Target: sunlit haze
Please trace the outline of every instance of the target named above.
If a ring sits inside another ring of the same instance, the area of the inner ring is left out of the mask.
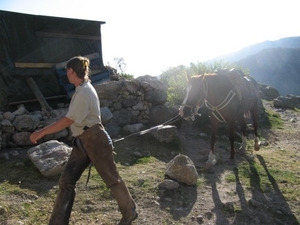
[[[275,40],[285,37],[300,36],[298,1],[294,0],[277,1],[259,0],[212,0],[208,1],[194,0],[181,1],[177,0],[153,0],[149,1],[127,0],[109,0],[105,1],[97,0],[74,1],[52,0],[0,0],[0,10],[10,11],[30,14],[102,21],[107,23],[101,26],[102,37],[103,59],[105,65],[109,63],[114,66],[113,58],[123,58],[126,64],[125,73],[133,74],[135,77],[147,74],[154,76],[158,75],[170,67],[181,65],[188,65],[192,62],[196,63],[213,58],[217,56],[236,51],[247,46],[269,40]]]

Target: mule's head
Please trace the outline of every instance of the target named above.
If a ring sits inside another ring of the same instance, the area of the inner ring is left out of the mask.
[[[206,95],[205,89],[205,85],[203,79],[203,75],[199,75],[197,76],[187,77],[187,85],[184,90],[186,94],[185,98],[179,110],[179,114],[183,119],[188,120],[194,120],[195,116],[198,112],[199,108],[201,108],[204,102]]]

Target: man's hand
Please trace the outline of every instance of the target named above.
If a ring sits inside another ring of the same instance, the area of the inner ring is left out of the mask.
[[[30,135],[30,141],[36,144],[38,142],[36,141],[42,138],[42,137],[48,134],[51,134],[62,130],[66,128],[72,124],[74,123],[74,121],[66,117],[62,117],[62,118],[46,127],[38,131],[36,131]]]
[[[37,143],[37,140],[41,139],[43,136],[42,132],[40,131],[36,131],[30,135],[30,141],[35,144]]]

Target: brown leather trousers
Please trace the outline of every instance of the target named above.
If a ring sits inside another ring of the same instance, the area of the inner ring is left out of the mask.
[[[65,225],[69,224],[69,220],[75,196],[75,186],[80,177],[89,164],[92,163],[100,175],[107,186],[111,191],[115,198],[119,206],[121,212],[124,218],[131,216],[133,208],[135,208],[135,203],[130,194],[125,184],[119,175],[114,161],[112,140],[101,124],[89,128],[81,135],[75,138],[72,151],[68,161],[66,167],[59,180],[59,189],[50,220],[48,225]]]

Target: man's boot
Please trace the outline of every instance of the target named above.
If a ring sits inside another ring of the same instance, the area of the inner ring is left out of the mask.
[[[71,212],[75,196],[75,192],[73,189],[72,191],[68,190],[59,189],[57,196],[52,213],[49,223],[49,225],[68,225]]]
[[[132,221],[134,221],[138,216],[137,212],[136,211],[136,205],[129,192],[124,182],[122,180],[121,182],[110,187],[111,191],[117,202],[119,206],[120,210],[122,214],[122,218],[118,224],[119,225],[130,225]]]

